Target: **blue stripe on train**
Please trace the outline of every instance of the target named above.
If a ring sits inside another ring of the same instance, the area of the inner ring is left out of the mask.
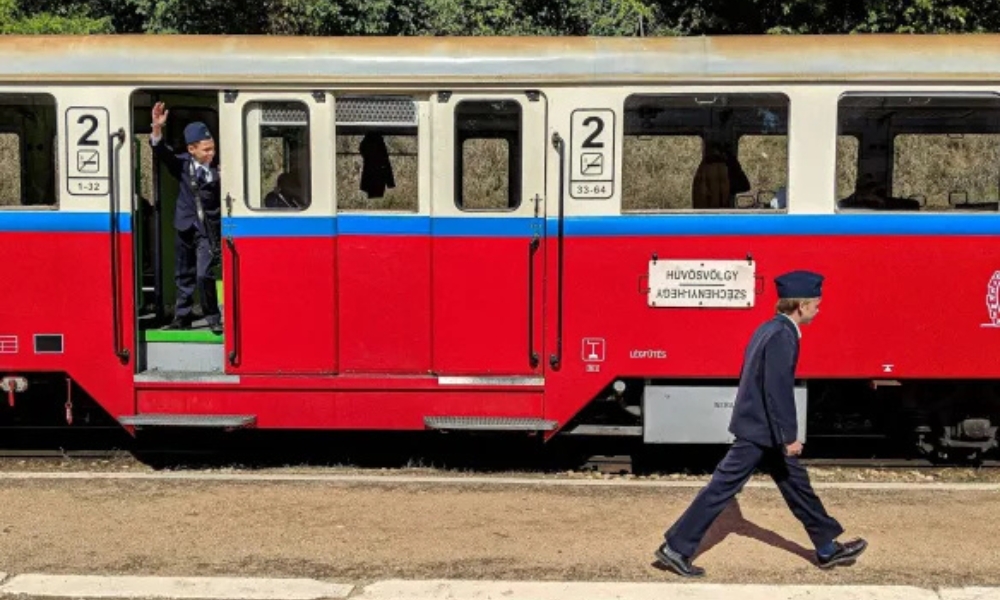
[[[564,224],[565,235],[572,237],[599,236],[780,235],[1000,235],[1000,213],[953,214],[871,214],[806,215],[706,214],[595,216],[569,217]],[[401,215],[359,215],[343,213],[337,217],[275,216],[236,217],[225,221],[224,229],[236,237],[327,237],[337,235],[430,235],[444,237],[527,237],[542,229],[541,219],[504,216],[488,217],[476,215],[453,217],[436,217]],[[109,219],[106,213],[88,213],[52,211],[0,210],[0,232],[63,232],[108,233]],[[558,220],[551,217],[545,220],[544,229],[550,237],[558,234]],[[127,214],[119,215],[119,229],[124,233],[131,233],[131,217]]]
[[[52,210],[15,210],[0,210],[0,233],[7,232],[37,232],[108,233],[110,229],[110,223],[109,212],[72,212]],[[131,233],[131,216],[127,214],[118,214],[118,228],[121,233]]]

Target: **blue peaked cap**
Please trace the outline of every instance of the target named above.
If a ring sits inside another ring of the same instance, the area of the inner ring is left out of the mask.
[[[823,276],[809,271],[795,271],[783,274],[775,278],[775,282],[779,298],[795,298],[804,299],[821,297],[822,293],[821,289],[823,280]]]
[[[204,123],[199,121],[200,122],[193,122],[187,125],[184,130],[185,144],[192,144],[200,142],[200,141],[212,139],[212,136],[208,128]]]

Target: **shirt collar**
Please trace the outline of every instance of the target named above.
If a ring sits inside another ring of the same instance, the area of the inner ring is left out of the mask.
[[[793,325],[796,331],[798,338],[801,339],[802,335],[801,336],[801,331],[798,325],[792,318],[787,315],[783,313],[780,313],[782,317],[783,317],[789,320]]]

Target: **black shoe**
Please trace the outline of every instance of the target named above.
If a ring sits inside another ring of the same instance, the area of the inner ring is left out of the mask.
[[[654,553],[657,559],[666,566],[680,575],[686,577],[702,577],[705,573],[704,569],[693,565],[684,557],[670,548],[668,544],[664,542]]]
[[[217,314],[206,318],[206,323],[208,327],[212,333],[218,335],[222,335],[223,331],[223,327],[221,323],[221,316]]]
[[[189,317],[175,317],[171,323],[163,328],[165,330],[186,330],[191,329],[192,321]]]
[[[817,555],[817,561],[820,568],[827,569],[839,564],[849,563],[854,561],[864,552],[867,547],[867,542],[863,539],[858,538],[843,544],[839,542],[834,542],[835,550],[833,554],[826,558]]]

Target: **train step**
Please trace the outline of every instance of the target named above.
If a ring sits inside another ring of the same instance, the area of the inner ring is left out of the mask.
[[[134,381],[140,387],[149,387],[149,384],[203,383],[222,384],[238,384],[240,380],[240,375],[229,375],[219,372],[183,371],[157,370],[149,370],[134,375]]]
[[[140,427],[187,427],[210,428],[241,428],[250,427],[256,424],[256,415],[217,415],[195,414],[159,414],[150,413],[118,417],[121,425]]]
[[[441,430],[515,431],[550,431],[555,429],[557,425],[556,421],[534,418],[485,417],[435,416],[437,417],[425,417],[424,422],[427,428]]]

